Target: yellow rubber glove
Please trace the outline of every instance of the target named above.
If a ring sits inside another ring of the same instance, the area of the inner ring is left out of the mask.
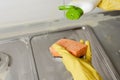
[[[120,0],[101,0],[101,1],[98,6],[98,7],[103,9],[104,10],[108,11],[113,10],[120,10]]]
[[[56,51],[62,56],[62,60],[66,68],[72,75],[74,79],[75,80],[102,80],[101,76],[100,76],[96,70],[95,70],[91,64],[91,55],[92,57],[91,52],[90,45],[89,41],[86,41],[85,43],[88,47],[86,55],[84,58],[78,58],[74,56],[66,50],[64,50],[66,49],[62,47],[57,44],[53,44],[52,46],[55,50]],[[82,41],[80,42],[84,44],[84,41]]]

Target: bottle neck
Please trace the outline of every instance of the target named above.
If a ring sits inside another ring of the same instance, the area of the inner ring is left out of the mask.
[[[100,2],[102,0],[75,0],[71,1],[68,5],[72,5],[80,8],[83,10],[84,14],[89,12],[93,10],[95,7],[96,9],[96,7]]]

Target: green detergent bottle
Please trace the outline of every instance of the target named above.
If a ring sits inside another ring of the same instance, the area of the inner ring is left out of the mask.
[[[66,12],[66,17],[71,20],[78,20],[82,15],[91,11],[95,8],[97,7],[97,6],[101,0],[75,0],[71,1],[68,5],[65,5],[59,6],[59,10],[65,10]]]

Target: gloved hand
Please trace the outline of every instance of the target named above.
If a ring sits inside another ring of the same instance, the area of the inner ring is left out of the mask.
[[[120,10],[120,0],[101,0],[101,1],[98,6],[99,8],[103,8],[102,9],[107,11],[112,10]]]
[[[85,44],[88,46],[86,55],[84,56],[86,57],[80,58],[74,56],[66,50],[64,50],[66,49],[62,47],[57,44],[53,44],[52,46],[55,50],[56,51],[62,56],[62,60],[66,68],[72,75],[74,79],[75,80],[102,80],[101,76],[98,74],[98,73],[93,67],[91,63],[91,57],[92,57],[90,45],[89,41],[86,41]],[[83,40],[79,41],[84,44],[84,42]]]

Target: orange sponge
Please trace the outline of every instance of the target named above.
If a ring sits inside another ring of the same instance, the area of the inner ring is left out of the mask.
[[[73,40],[67,39],[61,39],[59,40],[55,43],[63,47],[73,55],[77,57],[80,57],[85,55],[87,50],[87,45],[81,43]],[[49,49],[53,56],[56,57],[62,57],[53,49],[55,48],[50,47]]]

